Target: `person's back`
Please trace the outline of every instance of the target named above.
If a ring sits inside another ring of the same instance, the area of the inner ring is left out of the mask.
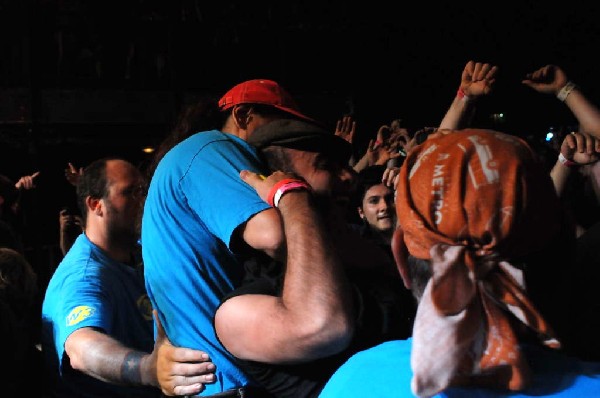
[[[206,351],[218,368],[218,383],[206,386],[206,394],[225,392],[245,394],[254,383],[237,365],[215,336],[212,326],[213,316],[222,297],[241,283],[244,268],[236,259],[235,255],[248,246],[272,256],[280,256],[283,252],[283,230],[278,212],[261,200],[254,190],[239,179],[239,172],[245,169],[262,174],[266,171],[255,150],[245,141],[257,127],[279,119],[310,119],[299,111],[293,99],[278,83],[263,78],[240,83],[228,91],[218,102],[222,125],[201,124],[221,129],[198,132],[172,147],[158,163],[149,186],[142,219],[142,248],[148,294],[169,339],[176,345]]]
[[[208,131],[195,134],[174,147],[163,159],[155,170],[146,199],[142,224],[142,247],[148,293],[152,301],[167,318],[162,320],[169,339],[176,345],[199,348],[207,351],[214,362],[218,364],[218,370],[222,377],[219,385],[207,386],[207,390],[214,392],[221,387],[225,389],[243,386],[248,383],[247,378],[233,366],[231,356],[220,346],[213,332],[212,317],[221,297],[242,280],[243,269],[228,248],[229,240],[235,228],[254,214],[268,207],[243,181],[238,178],[240,163],[243,159],[253,159],[249,165],[255,170],[261,170],[260,162],[253,148],[237,137],[217,131]],[[181,319],[177,326],[168,320],[174,317]],[[241,198],[246,198],[243,208],[238,205]]]
[[[319,398],[358,397],[383,398],[414,398],[415,396],[411,390],[411,379],[413,375],[410,366],[412,339],[389,341],[356,354],[345,363],[331,378],[320,394]],[[439,398],[518,398],[548,396],[555,397],[571,397],[575,398],[600,396],[600,362],[585,362],[555,351],[532,345],[523,348],[533,372],[531,386],[520,392],[512,392],[475,387],[451,387],[431,397]],[[357,380],[369,380],[365,382],[357,382]],[[377,364],[373,371],[369,369]]]

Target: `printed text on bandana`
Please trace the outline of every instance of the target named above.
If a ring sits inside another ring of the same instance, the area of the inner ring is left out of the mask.
[[[444,205],[445,181],[444,172],[446,164],[435,164],[432,180],[432,195],[433,199],[431,205],[431,210],[434,215],[434,221],[437,226],[441,223],[443,216],[442,210]],[[445,153],[438,154],[437,162],[443,162],[449,158],[449,154]]]

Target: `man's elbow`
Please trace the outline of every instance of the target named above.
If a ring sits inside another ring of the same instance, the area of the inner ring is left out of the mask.
[[[315,317],[309,322],[305,322],[302,328],[298,330],[297,342],[303,345],[309,356],[316,359],[337,354],[348,347],[354,335],[354,323],[352,317],[344,313],[340,313],[332,316]]]
[[[274,259],[282,261],[285,259],[286,247],[285,236],[281,230],[273,230],[269,231],[266,231],[264,237],[262,241],[263,242],[261,250]]]
[[[286,247],[285,235],[282,228],[264,228],[259,231],[252,231],[247,228],[244,232],[244,239],[248,245],[257,250],[263,251],[272,258],[283,261],[285,257]]]

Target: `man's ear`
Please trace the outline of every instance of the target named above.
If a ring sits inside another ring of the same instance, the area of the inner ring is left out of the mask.
[[[405,244],[404,240],[404,236],[402,228],[398,225],[393,234],[391,242],[391,247],[394,259],[395,259],[396,265],[404,283],[404,285],[407,289],[411,289],[411,282],[410,273],[408,265],[408,250]]]
[[[86,205],[88,209],[88,213],[92,212],[93,213],[100,215],[102,215],[102,208],[101,199],[95,198],[88,196],[85,201]]]
[[[232,111],[233,120],[235,124],[238,129],[247,130],[248,126],[248,117],[250,113],[251,108],[248,106],[243,106],[235,105]]]
[[[361,207],[357,207],[358,214],[360,218],[364,220],[365,216],[364,215],[363,209]]]

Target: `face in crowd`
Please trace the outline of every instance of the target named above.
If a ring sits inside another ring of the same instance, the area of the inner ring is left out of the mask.
[[[396,225],[396,217],[394,199],[394,191],[382,183],[374,185],[367,189],[362,199],[361,205],[358,208],[358,213],[360,217],[374,229],[380,232],[387,233],[392,233]]]
[[[102,199],[105,203],[107,224],[108,224],[108,229],[112,235],[130,243],[135,244],[139,236],[138,234],[137,223],[142,208],[143,198],[143,178],[139,170],[132,165],[126,162],[118,160],[113,160],[108,162],[106,167],[107,189],[105,195]]]

